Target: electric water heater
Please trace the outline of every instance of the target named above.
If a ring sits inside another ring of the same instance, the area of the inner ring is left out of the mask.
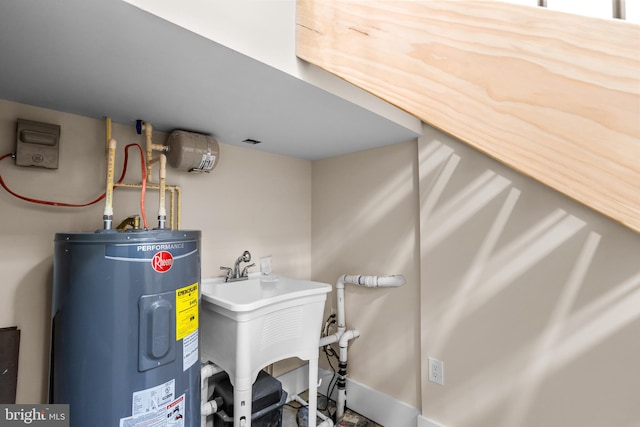
[[[103,231],[87,233],[59,233],[55,236],[52,331],[50,402],[69,404],[71,427],[134,427],[141,426],[200,427],[200,366],[198,342],[200,279],[200,231],[130,230],[125,232]]]

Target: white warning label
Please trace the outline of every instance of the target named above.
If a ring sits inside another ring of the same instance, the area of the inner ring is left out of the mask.
[[[183,371],[185,371],[198,361],[198,329],[196,331],[187,336],[183,338]]]
[[[165,383],[154,387],[139,391],[133,393],[132,402],[132,416],[153,412],[173,401],[175,397],[175,380],[173,379]]]
[[[215,164],[216,158],[215,154],[209,153],[205,153],[207,154],[203,154],[199,165],[196,169],[202,171],[208,171],[212,169]]]
[[[184,427],[184,419],[186,407],[186,398],[184,394],[168,403],[149,412],[143,413],[120,419],[119,427]]]

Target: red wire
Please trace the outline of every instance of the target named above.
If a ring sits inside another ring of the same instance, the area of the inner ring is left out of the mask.
[[[145,212],[144,201],[146,190],[146,167],[142,147],[138,144],[130,144],[124,147],[125,155],[122,172],[118,181],[114,184],[114,188],[123,181],[126,175],[128,160],[128,148],[135,146],[139,148],[141,159],[142,186],[141,197],[141,216],[142,214],[144,228],[147,228],[146,214]],[[104,193],[97,198],[87,203],[78,204],[41,200],[23,196],[11,190],[6,184],[1,175],[0,176],[0,185],[10,194],[15,197],[28,202],[47,205],[63,207],[84,207],[92,205],[103,199],[107,195]],[[8,153],[0,156],[0,161],[7,157],[13,156],[12,153]]]
[[[17,198],[33,203],[49,205],[53,206],[70,207],[83,207],[91,205],[97,203],[105,197],[105,192],[100,196],[94,200],[90,202],[82,204],[73,204],[69,203],[48,201],[30,198],[30,197],[23,196],[14,192],[10,189],[8,187],[0,174],[0,185],[10,194]],[[0,159],[1,160],[12,155],[12,153],[8,153],[1,156]]]
[[[141,214],[143,221],[143,226],[146,230],[147,226],[147,222],[145,208],[146,179],[147,181],[146,166],[144,156],[142,148],[139,144],[128,144],[125,148],[125,157],[123,167],[123,171],[121,176],[116,185],[122,182],[125,176],[127,167],[128,157],[128,148],[134,146],[138,148],[140,152],[141,166],[141,171],[142,183],[140,204],[141,210]]]

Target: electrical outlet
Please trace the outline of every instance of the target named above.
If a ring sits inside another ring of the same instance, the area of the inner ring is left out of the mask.
[[[260,266],[261,272],[263,276],[269,276],[271,273],[271,261],[272,257],[269,255],[270,256],[262,257],[260,259]]]
[[[436,358],[428,358],[429,365],[429,381],[442,385],[444,385],[444,363]]]

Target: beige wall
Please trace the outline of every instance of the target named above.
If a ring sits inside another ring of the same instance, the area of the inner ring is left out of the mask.
[[[341,274],[391,275],[403,273],[408,283],[402,287],[393,289],[371,289],[346,284],[345,297],[347,327],[359,329],[361,336],[351,344],[349,352],[349,377],[370,387],[388,394],[416,407],[420,407],[419,334],[419,289],[417,169],[417,146],[415,141],[314,162],[312,180],[313,194],[312,233],[312,279],[334,284]],[[336,307],[335,291],[328,295],[327,311]]]
[[[426,362],[422,367],[422,414],[451,427],[522,427],[611,426],[630,427],[640,420],[638,361],[640,357],[640,272],[640,235],[615,223],[500,164],[426,125],[420,144],[421,290],[422,360],[433,356],[445,362],[445,386],[427,382]]]
[[[220,162],[211,174],[193,175],[169,169],[167,183],[180,185],[183,190],[182,229],[202,229],[202,277],[218,276],[220,265],[229,265],[247,248],[256,260],[262,256],[273,255],[273,271],[301,278],[310,278],[311,223],[311,166],[310,162],[222,144]],[[90,208],[59,208],[35,205],[13,198],[5,190],[0,190],[0,237],[2,278],[0,289],[0,327],[17,325],[22,331],[19,367],[18,402],[26,403],[39,402],[45,400],[49,342],[48,337],[52,277],[53,238],[56,232],[77,231],[91,231],[102,227],[102,202]],[[16,119],[21,118],[58,124],[62,126],[59,170],[49,170],[16,167],[12,159],[4,159],[0,164],[0,174],[14,191],[33,197],[72,202],[90,201],[104,190],[104,125],[102,121],[0,100],[0,153],[14,152]],[[120,190],[114,192],[115,221],[139,212],[139,197],[136,190]],[[144,143],[131,126],[113,125],[113,137],[119,142],[117,170],[119,176],[123,156],[122,147],[131,142]],[[146,200],[150,228],[157,226],[157,194],[149,194]],[[127,182],[140,182],[139,157],[132,151]],[[163,142],[165,136],[156,132],[154,142]]]
[[[637,400],[640,378],[636,373],[640,352],[640,268],[636,259],[640,249],[639,235],[426,125],[423,138],[416,144],[412,142],[314,162],[312,180],[313,193],[312,278],[333,283],[340,274],[405,274],[408,283],[399,289],[367,289],[346,285],[347,324],[360,330],[361,336],[349,348],[349,378],[422,409],[423,416],[451,427],[551,427],[612,425],[630,427],[640,418]],[[444,360],[445,386],[428,382],[427,357]],[[332,292],[327,310],[336,305]]]

